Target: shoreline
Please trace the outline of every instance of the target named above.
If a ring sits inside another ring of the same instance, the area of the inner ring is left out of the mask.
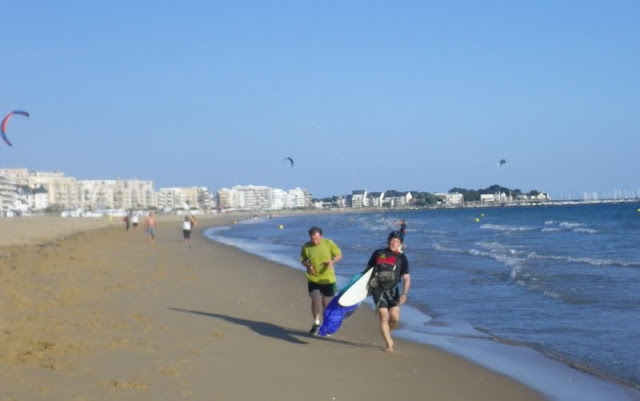
[[[121,224],[77,232],[64,238],[57,237],[42,245],[2,246],[3,257],[0,261],[1,311],[0,358],[3,374],[0,379],[4,399],[158,399],[254,399],[275,400],[304,398],[311,400],[387,399],[394,396],[408,399],[493,400],[544,400],[540,394],[513,380],[444,351],[399,339],[394,355],[383,354],[375,318],[368,313],[355,313],[342,333],[330,339],[309,336],[306,332],[310,317],[304,277],[286,267],[195,234],[190,249],[182,242],[179,218],[160,222],[156,244],[150,244],[139,227],[137,232],[126,232]],[[194,234],[206,227],[229,224],[242,218],[236,215],[200,220]],[[310,375],[309,362],[314,366]]]
[[[397,334],[406,340],[431,346],[462,357],[522,382],[553,399],[573,400],[572,395],[564,388],[580,388],[579,392],[590,395],[584,399],[599,400],[600,395],[618,395],[624,399],[639,399],[640,394],[635,386],[597,371],[591,371],[580,366],[531,346],[506,339],[495,337],[476,328],[479,336],[472,340],[468,334],[443,332],[438,329],[440,323],[435,322],[436,326],[428,328],[424,326],[431,317],[425,319],[417,316],[416,321],[409,323],[405,318]],[[299,270],[298,265],[264,253],[264,258],[284,265],[293,270]],[[212,239],[251,253],[251,248],[247,249],[233,239],[226,243],[222,237]],[[403,308],[403,316],[407,316],[408,309],[414,309],[412,315],[426,314],[409,305]],[[526,365],[527,361],[535,364],[538,370],[553,372],[541,375],[536,373],[536,368]],[[365,307],[373,310],[369,302],[365,302]],[[548,388],[552,382],[554,389]],[[458,346],[450,344],[458,342]],[[346,281],[347,276],[341,278]],[[350,324],[347,319],[345,325]],[[490,348],[492,352],[486,352]],[[254,253],[260,255],[259,251]]]

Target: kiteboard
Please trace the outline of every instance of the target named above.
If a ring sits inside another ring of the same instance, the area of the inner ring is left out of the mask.
[[[366,299],[368,292],[368,284],[370,280],[373,270],[373,268],[369,268],[366,272],[359,277],[350,287],[346,289],[340,297],[339,296],[338,302],[341,306],[346,307],[352,306],[358,304]]]
[[[344,295],[348,291],[365,275],[363,273],[359,273],[351,277],[349,281],[341,290],[330,302],[325,309],[323,317],[323,322],[318,331],[319,335],[324,336],[334,334],[340,328],[342,321],[355,312],[359,305],[359,302],[349,306],[342,306],[339,301]]]

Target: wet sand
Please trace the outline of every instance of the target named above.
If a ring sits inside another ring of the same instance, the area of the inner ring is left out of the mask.
[[[211,241],[197,234],[205,227],[229,223],[244,216],[224,215],[212,218],[199,218],[190,248],[183,242],[179,217],[160,219],[157,242],[151,244],[141,227],[126,232],[121,221],[50,218],[39,222],[30,218],[0,220],[0,328],[0,400],[105,400],[110,399],[167,400],[390,400],[544,400],[542,396],[519,383],[467,361],[425,345],[397,340],[395,354],[384,353],[374,312],[362,306],[331,339],[307,335],[311,318],[303,273]],[[19,231],[17,235],[7,235],[7,227]]]

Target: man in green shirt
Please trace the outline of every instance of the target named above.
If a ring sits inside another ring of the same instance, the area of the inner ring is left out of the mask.
[[[316,334],[320,326],[320,319],[325,309],[335,294],[335,290],[336,278],[334,268],[334,264],[342,259],[342,253],[338,246],[331,240],[323,237],[323,233],[321,228],[315,226],[310,228],[308,232],[310,240],[303,245],[300,254],[300,260],[302,265],[306,267],[306,275],[308,283],[308,289],[311,300],[311,310],[314,321],[313,325],[310,331],[311,334]]]

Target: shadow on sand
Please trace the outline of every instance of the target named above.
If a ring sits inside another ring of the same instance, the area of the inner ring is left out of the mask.
[[[373,345],[341,340],[337,339],[311,335],[305,331],[289,329],[271,323],[260,321],[250,320],[217,313],[169,307],[170,310],[221,319],[229,322],[247,327],[256,333],[261,335],[296,344],[307,344],[309,343],[298,338],[299,337],[323,341],[329,341],[333,343],[369,348],[379,348]]]

